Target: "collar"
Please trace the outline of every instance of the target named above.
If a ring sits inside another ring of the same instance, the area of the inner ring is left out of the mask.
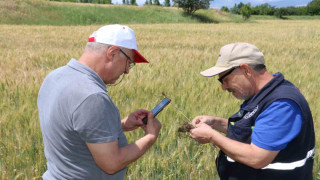
[[[247,110],[249,110],[255,108],[260,101],[266,96],[262,95],[263,94],[268,94],[272,91],[280,84],[284,81],[284,77],[282,73],[279,72],[279,73],[274,74],[274,78],[269,82],[255,95],[251,98],[245,101],[241,106],[243,108]]]
[[[73,69],[89,76],[92,77],[95,82],[97,82],[97,85],[104,89],[107,92],[106,86],[102,79],[100,78],[98,74],[89,67],[81,63],[77,60],[72,58],[67,65],[68,66]]]

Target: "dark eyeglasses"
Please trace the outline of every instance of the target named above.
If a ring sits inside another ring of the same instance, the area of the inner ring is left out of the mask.
[[[231,68],[232,69],[217,80],[222,84],[223,84],[223,79],[230,74],[237,68],[240,66],[235,67]]]
[[[129,59],[130,64],[129,65],[129,69],[133,68],[135,66],[135,62],[123,51],[120,49],[120,53],[121,51],[127,58],[128,59]]]

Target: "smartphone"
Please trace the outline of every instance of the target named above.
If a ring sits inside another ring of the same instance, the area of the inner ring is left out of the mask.
[[[162,111],[171,101],[170,99],[165,97],[159,104],[152,109],[153,115],[154,117]],[[147,117],[146,117],[142,120],[144,124],[147,124]]]

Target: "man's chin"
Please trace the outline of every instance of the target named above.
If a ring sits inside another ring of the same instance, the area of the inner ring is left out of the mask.
[[[105,81],[103,82],[107,85],[111,85],[116,83],[117,79],[115,80],[111,80],[107,82]]]
[[[246,97],[237,95],[234,93],[232,93],[235,98],[239,100],[244,100],[245,101],[251,98],[252,97]]]
[[[116,80],[112,80],[114,81],[111,81],[105,84],[112,85],[116,83]]]
[[[120,78],[121,76],[120,74],[120,76],[112,80],[111,80],[107,83],[105,84],[110,85],[116,85],[120,83],[123,79],[125,77]]]
[[[236,99],[241,100],[245,100],[244,97],[240,96],[239,97],[239,93],[238,95],[234,90],[232,93],[232,94]]]

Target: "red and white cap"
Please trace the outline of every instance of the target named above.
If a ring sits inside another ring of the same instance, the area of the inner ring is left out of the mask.
[[[123,47],[128,49],[132,49],[135,53],[135,60],[134,58],[135,63],[148,63],[148,62],[138,51],[137,47],[136,38],[133,30],[127,26],[123,25],[116,24],[112,25],[107,25],[100,28],[92,34],[89,38],[88,42],[96,42],[105,44],[118,46]]]

